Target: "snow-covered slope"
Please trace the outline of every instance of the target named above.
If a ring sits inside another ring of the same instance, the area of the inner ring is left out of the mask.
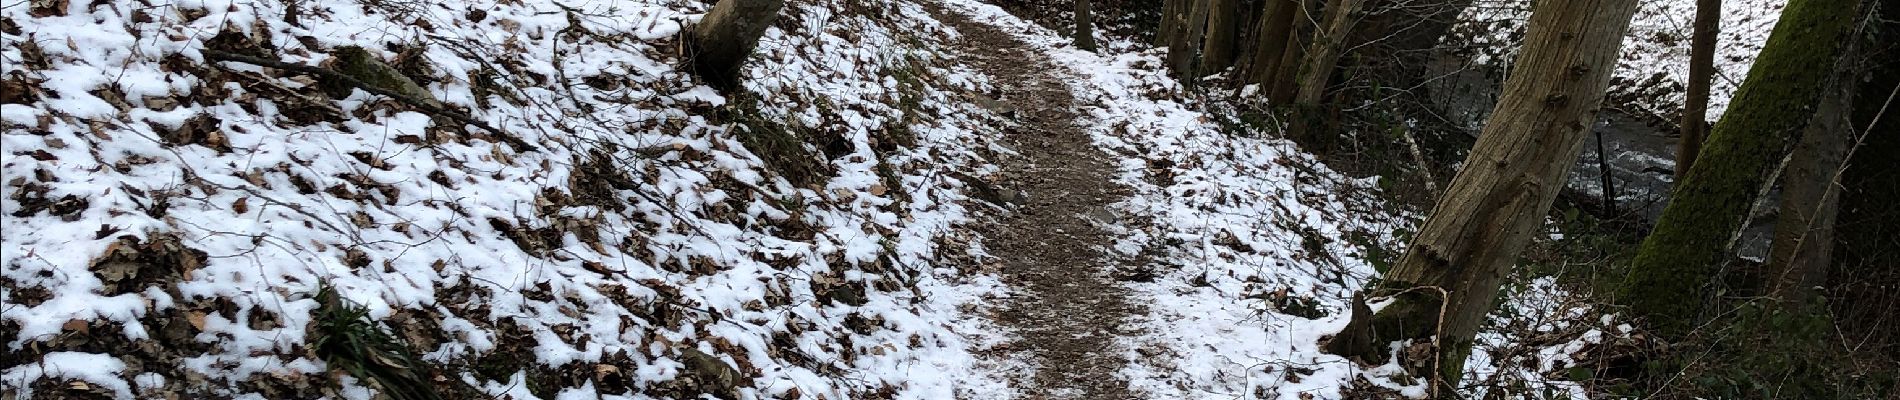
[[[1004,290],[980,261],[982,241],[962,228],[992,209],[974,194],[988,191],[1001,118],[981,106],[992,85],[946,50],[957,35],[910,0],[793,0],[762,42],[740,93],[717,94],[680,70],[679,34],[708,10],[696,0],[231,1],[35,0],[0,3],[3,198],[0,202],[0,397],[45,398],[370,398],[396,388],[341,373],[314,344],[339,304],[358,305],[430,366],[419,379],[451,398],[684,398],[704,394],[735,398],[1009,398],[1000,376],[1019,372],[982,366],[971,354],[1009,338],[980,318],[987,302]],[[1344,302],[1400,244],[1416,212],[1377,204],[1377,181],[1345,177],[1267,132],[1234,124],[1236,104],[1194,96],[1163,73],[1158,52],[1132,42],[1110,43],[1102,53],[1077,52],[1058,35],[973,0],[949,0],[949,8],[1012,29],[1068,69],[1096,144],[1123,161],[1118,172],[1131,197],[1119,205],[1121,241],[1109,245],[1147,264],[1121,273],[1151,313],[1118,331],[1132,389],[1155,398],[1344,398],[1379,389],[1421,394],[1422,384],[1403,379],[1396,364],[1365,366],[1317,351],[1318,340],[1345,324]],[[334,70],[352,53],[389,63],[447,114],[298,72],[208,57],[228,53]],[[1535,356],[1478,352],[1473,377],[1548,373],[1572,341]],[[1494,320],[1539,329],[1570,310]],[[1533,309],[1562,290],[1544,284],[1511,303]],[[1487,347],[1518,346],[1523,338],[1504,334],[1482,337]],[[333,288],[344,303],[320,303],[321,288]],[[1528,362],[1537,370],[1503,370],[1492,364]]]
[[[1348,299],[1375,276],[1377,268],[1395,258],[1423,213],[1381,201],[1379,177],[1356,179],[1334,171],[1272,132],[1236,122],[1243,104],[1219,97],[1219,89],[1199,92],[1182,87],[1163,67],[1164,51],[1129,42],[1110,43],[1102,53],[1079,51],[1059,34],[974,0],[955,0],[952,6],[983,21],[1017,30],[1023,40],[1043,50],[1077,77],[1070,85],[1084,105],[1096,144],[1122,160],[1119,182],[1134,190],[1119,208],[1125,222],[1116,249],[1147,264],[1124,274],[1149,314],[1119,331],[1132,333],[1119,345],[1130,365],[1119,374],[1150,399],[1237,399],[1384,398],[1391,395],[1426,396],[1426,385],[1398,364],[1365,365],[1319,351],[1319,342],[1346,325]],[[1584,298],[1546,278],[1513,277],[1502,312],[1493,315],[1466,369],[1464,396],[1479,398],[1491,392],[1514,398],[1586,398],[1590,391],[1566,380],[1567,368],[1595,362],[1588,353],[1629,334],[1629,326],[1577,301]]]
[[[1624,40],[1607,101],[1612,105],[1634,113],[1652,115],[1673,123],[1682,110],[1696,0],[1642,1]],[[1787,0],[1743,0],[1723,2],[1715,58],[1716,73],[1711,85],[1707,116],[1711,121],[1721,115],[1777,22]],[[1488,0],[1476,2],[1461,15],[1458,29],[1482,53],[1474,60],[1479,64],[1502,69],[1515,53],[1533,2],[1524,0]]]
[[[709,6],[684,0],[285,1],[34,1],[0,4],[4,62],[4,240],[0,242],[0,396],[140,398],[165,394],[241,398],[368,397],[370,384],[327,369],[310,344],[319,286],[328,285],[388,328],[437,369],[423,378],[442,390],[508,398],[668,398],[703,392],[751,398],[939,398],[998,389],[972,372],[966,335],[984,331],[957,308],[994,289],[994,279],[963,267],[972,238],[953,230],[975,211],[965,189],[988,173],[992,117],[968,101],[987,84],[946,60],[940,44],[955,33],[927,19],[913,3],[870,0],[794,0],[762,43],[743,96],[721,96],[680,72],[676,37]],[[206,59],[205,48],[320,67],[355,45],[413,78],[437,101],[496,128],[497,133],[453,121],[360,89],[327,96],[324,83],[307,74]],[[818,178],[782,177],[780,165],[803,165]],[[503,132],[528,146],[503,145]]]
[[[954,4],[982,20],[1023,31],[1024,40],[1042,48],[1079,77],[1072,85],[1088,111],[1096,144],[1122,159],[1119,182],[1135,190],[1120,209],[1133,222],[1115,249],[1146,260],[1147,265],[1128,278],[1150,313],[1124,330],[1141,333],[1122,343],[1131,366],[1121,373],[1150,398],[1338,398],[1351,395],[1356,381],[1423,394],[1419,384],[1391,382],[1396,365],[1365,368],[1343,358],[1318,352],[1318,340],[1344,326],[1343,303],[1375,273],[1368,248],[1395,248],[1395,232],[1408,225],[1404,217],[1377,204],[1375,181],[1352,179],[1330,170],[1287,140],[1265,137],[1266,132],[1223,126],[1216,121],[1233,119],[1233,108],[1222,101],[1194,98],[1163,70],[1160,50],[1103,55],[1076,50],[1057,34],[983,4],[961,0]]]

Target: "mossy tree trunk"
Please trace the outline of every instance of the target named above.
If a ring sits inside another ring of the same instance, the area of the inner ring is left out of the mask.
[[[783,0],[720,0],[713,8],[692,30],[693,35],[688,42],[691,50],[689,56],[695,72],[710,85],[723,90],[729,90],[737,87],[742,73],[742,66],[756,47],[759,40],[776,19],[784,4]]]
[[[1097,46],[1093,34],[1093,29],[1092,22],[1093,18],[1090,0],[1075,0],[1075,44],[1078,48],[1089,51],[1095,51]]]
[[[1437,336],[1435,360],[1419,360],[1431,366],[1435,393],[1451,397],[1479,325],[1491,309],[1501,283],[1525,245],[1541,225],[1592,127],[1637,0],[1544,0],[1533,12],[1519,56],[1473,151],[1401,259],[1370,294],[1394,296],[1395,303],[1366,318],[1357,318],[1324,348],[1330,353],[1377,360],[1384,357],[1387,342]]]
[[[1718,264],[1725,261],[1731,237],[1743,224],[1753,201],[1811,116],[1853,28],[1857,2],[1849,0],[1791,0],[1725,115],[1720,119],[1688,173],[1679,179],[1673,197],[1654,229],[1640,247],[1618,297],[1638,315],[1647,317],[1652,327],[1667,335],[1686,334],[1702,317]]]
[[[331,69],[374,87],[396,93],[433,106],[441,106],[440,101],[428,90],[367,50],[357,46],[341,46],[332,51]],[[347,84],[339,82],[330,82],[324,88],[334,97],[341,98],[348,95],[354,88]]]
[[[1238,24],[1238,20],[1242,17],[1239,12],[1237,0],[1208,0],[1208,8],[1207,27],[1203,41],[1199,72],[1203,76],[1214,74],[1233,65]]]
[[[1678,145],[1675,176],[1679,178],[1685,175],[1699,152],[1709,127],[1706,118],[1710,87],[1714,70],[1713,61],[1720,22],[1720,0],[1697,0],[1697,11],[1694,19],[1689,72],[1683,113],[1681,117],[1680,139]]]

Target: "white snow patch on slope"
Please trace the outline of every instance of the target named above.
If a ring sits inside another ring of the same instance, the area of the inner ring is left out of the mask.
[[[1625,37],[1610,91],[1612,101],[1626,99],[1622,103],[1674,121],[1683,102],[1696,0],[1641,1]],[[1723,2],[1715,59],[1716,73],[1711,85],[1707,118],[1714,120],[1722,114],[1772,31],[1788,0],[1742,0]],[[1483,33],[1471,39],[1480,47],[1498,53],[1478,55],[1477,62],[1497,67],[1507,66],[1519,47],[1523,29],[1531,14],[1531,0],[1487,0],[1474,3],[1460,18],[1461,23],[1472,27],[1463,30]]]
[[[826,148],[808,147],[829,172],[816,186],[799,186],[767,169],[759,149],[746,148],[743,127],[712,122],[738,99],[717,94],[678,70],[673,38],[708,9],[706,3],[673,0],[377,2],[306,2],[295,24],[286,20],[286,2],[191,0],[162,4],[113,0],[93,2],[7,2],[0,15],[19,30],[4,34],[5,79],[25,85],[33,99],[0,106],[5,184],[0,310],[6,394],[32,398],[36,389],[82,380],[102,396],[125,399],[163,394],[257,396],[257,387],[285,387],[310,395],[334,383],[345,397],[366,398],[370,392],[353,379],[325,374],[325,363],[306,350],[318,283],[333,285],[438,366],[470,366],[492,355],[525,354],[493,375],[454,369],[435,379],[520,398],[667,398],[700,389],[679,386],[684,347],[706,352],[752,380],[740,397],[856,398],[882,392],[901,399],[1002,392],[966,352],[993,330],[958,309],[997,289],[997,281],[956,264],[977,241],[956,228],[972,219],[962,184],[945,171],[982,175],[995,171],[981,155],[995,133],[993,117],[965,100],[986,85],[977,74],[943,61],[942,40],[954,34],[908,2],[795,0],[763,41],[745,85],[766,118],[834,137]],[[382,60],[425,60],[423,85],[435,99],[539,147],[527,152],[484,139],[490,133],[453,124],[359,90],[332,101],[306,77],[240,63],[207,63],[201,49],[235,44],[295,64],[322,65],[339,46],[360,46]],[[102,262],[114,251],[172,257],[125,269]],[[863,289],[862,305],[849,305],[830,292]],[[894,70],[910,70],[914,81],[891,79]]]

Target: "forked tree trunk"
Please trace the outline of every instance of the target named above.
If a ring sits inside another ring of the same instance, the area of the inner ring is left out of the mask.
[[[695,72],[712,86],[725,90],[736,88],[741,74],[741,68],[756,46],[760,38],[775,21],[783,4],[783,0],[723,0],[718,2],[693,30],[694,35],[689,42],[691,52],[690,57]]]
[[[1686,174],[1700,150],[1709,128],[1706,117],[1711,83],[1714,70],[1713,61],[1720,22],[1720,0],[1697,0],[1697,10],[1694,23],[1686,98],[1681,119],[1681,132],[1677,155],[1675,175],[1678,180]]]
[[[1791,303],[1806,303],[1816,294],[1814,288],[1826,284],[1835,244],[1834,229],[1838,208],[1842,167],[1855,130],[1849,118],[1856,86],[1849,80],[1855,75],[1844,70],[1828,83],[1829,87],[1795,148],[1781,177],[1782,187],[1778,217],[1766,271],[1772,297]]]
[[[1262,85],[1263,90],[1271,91],[1272,78],[1286,49],[1299,0],[1266,0],[1265,9],[1262,15],[1259,31],[1254,43],[1253,58],[1248,82]]]
[[[1297,82],[1289,128],[1290,137],[1316,151],[1327,151],[1332,141],[1319,134],[1330,124],[1320,103],[1343,50],[1344,42],[1349,36],[1357,13],[1364,4],[1364,0],[1330,0],[1326,8],[1323,26],[1315,35],[1299,67]]]
[[[1181,0],[1188,3],[1183,5],[1187,10],[1186,19],[1180,20],[1176,30],[1172,35],[1168,53],[1168,62],[1170,69],[1177,78],[1185,82],[1191,82],[1197,77],[1195,65],[1199,57],[1201,39],[1205,30],[1208,13],[1208,0]]]
[[[1475,147],[1407,251],[1372,294],[1393,296],[1395,302],[1368,318],[1357,318],[1324,348],[1330,353],[1370,359],[1383,358],[1388,342],[1437,336],[1434,360],[1418,360],[1431,368],[1435,393],[1451,397],[1480,323],[1491,309],[1501,283],[1525,245],[1541,225],[1587,137],[1609,82],[1622,40],[1637,5],[1637,0],[1544,0],[1533,11],[1519,56]]]
[[[1077,47],[1083,50],[1092,51],[1096,50],[1096,43],[1093,37],[1091,0],[1075,0],[1075,22],[1076,26],[1074,39]]]
[[[1647,317],[1651,326],[1666,335],[1684,335],[1701,320],[1708,299],[1706,290],[1728,253],[1731,236],[1741,228],[1758,193],[1809,120],[1842,51],[1852,36],[1858,1],[1847,0],[1791,0],[1732,103],[1712,132],[1689,172],[1679,179],[1672,198],[1654,229],[1639,248],[1619,297],[1639,316]]]
[[[1232,66],[1234,59],[1235,43],[1237,36],[1238,21],[1241,17],[1236,0],[1208,0],[1209,11],[1206,31],[1203,43],[1199,71],[1202,76],[1210,75]]]
[[[1316,33],[1299,68],[1298,87],[1294,102],[1301,107],[1315,106],[1323,96],[1331,77],[1354,23],[1355,16],[1364,4],[1364,0],[1331,0],[1326,8],[1323,28]]]

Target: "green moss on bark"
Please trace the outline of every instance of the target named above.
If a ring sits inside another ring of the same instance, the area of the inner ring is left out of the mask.
[[[1811,115],[1842,48],[1849,37],[1857,7],[1853,0],[1792,0],[1783,12],[1781,19],[1726,114],[1714,128],[1705,147],[1688,174],[1680,180],[1672,200],[1654,230],[1641,247],[1620,297],[1637,313],[1649,318],[1654,327],[1668,334],[1685,334],[1699,319],[1718,265],[1722,262],[1732,235],[1744,222],[1754,198]]]

